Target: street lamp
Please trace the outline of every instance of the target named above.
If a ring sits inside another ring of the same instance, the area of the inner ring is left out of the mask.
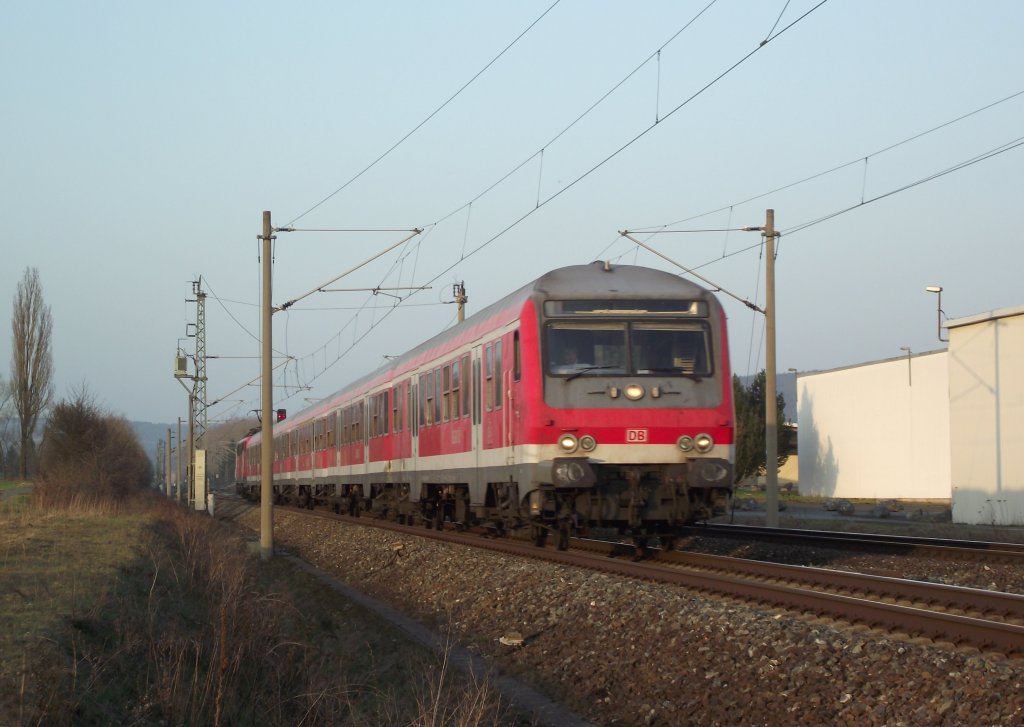
[[[944,339],[942,336],[942,328],[941,324],[942,316],[945,315],[941,307],[941,294],[944,288],[940,286],[928,286],[925,291],[937,294],[937,326],[938,340],[941,342],[948,342],[948,338]]]
[[[912,352],[910,347],[903,346],[899,348],[901,351],[905,351],[907,355],[908,367],[908,386],[912,386],[912,379],[911,356]]]

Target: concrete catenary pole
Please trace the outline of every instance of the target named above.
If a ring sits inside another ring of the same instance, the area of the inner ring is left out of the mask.
[[[165,494],[169,500],[172,494],[171,479],[171,439],[172,435],[170,426],[167,429],[166,455],[165,472]]]
[[[263,211],[262,255],[262,324],[261,341],[262,345],[261,358],[261,519],[260,550],[261,558],[266,560],[273,556],[273,522],[272,485],[273,479],[272,466],[273,462],[272,373],[272,361],[271,250],[272,236],[271,215],[270,211]]]
[[[187,493],[183,485],[182,469],[183,465],[183,442],[181,430],[182,424],[182,418],[178,416],[177,433],[177,465],[176,470],[177,498],[178,502],[184,504]]]
[[[195,426],[194,387],[193,392],[189,397],[188,426],[188,458],[186,467],[188,490],[188,498],[187,503],[190,507],[194,503],[195,495],[195,485],[194,478],[195,470],[194,466],[195,454]]]
[[[774,209],[767,209],[764,233],[766,244],[766,383],[765,387],[766,441],[766,526],[771,527],[779,527],[778,492],[778,437],[776,371],[775,267],[774,263],[775,239],[778,234],[775,230]]]
[[[465,316],[465,305],[468,301],[468,297],[466,294],[464,283],[460,282],[453,285],[453,294],[455,301],[457,304],[457,319],[458,323],[464,322]]]

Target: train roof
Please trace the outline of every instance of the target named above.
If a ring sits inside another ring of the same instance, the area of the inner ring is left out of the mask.
[[[378,381],[391,380],[431,359],[436,349],[457,347],[477,339],[517,318],[526,301],[533,298],[550,299],[599,298],[604,295],[635,297],[641,296],[647,299],[677,299],[681,297],[692,297],[707,300],[717,309],[717,302],[713,293],[698,284],[672,273],[656,269],[629,265],[614,265],[600,260],[589,264],[569,266],[552,270],[475,313],[456,326],[445,330],[334,393],[275,427],[275,431],[289,431],[296,425],[335,408],[347,392],[371,387]]]

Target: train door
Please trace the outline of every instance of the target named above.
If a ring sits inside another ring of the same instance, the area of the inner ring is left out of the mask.
[[[512,359],[512,365],[505,366],[501,374],[503,383],[502,393],[505,400],[503,409],[504,431],[504,445],[507,451],[506,464],[511,465],[515,463],[516,432],[517,428],[516,413],[516,389],[514,384],[518,380],[519,360],[519,335],[517,330],[513,336],[513,349],[508,357]]]
[[[371,413],[373,405],[372,397],[367,397],[361,406],[362,420],[362,463],[363,465],[361,473],[363,476],[364,488],[366,488],[366,476],[370,470],[370,447],[369,438]]]
[[[408,384],[408,419],[411,436],[411,448],[409,454],[410,473],[416,473],[418,469],[419,429],[419,421],[418,386],[416,377],[411,377]],[[416,487],[418,493],[418,479]]]
[[[481,380],[481,448],[486,451],[505,447],[504,434],[504,412],[502,366],[501,339],[483,346]]]
[[[475,347],[472,352],[471,376],[469,377],[471,382],[471,436],[473,456],[473,469],[478,473],[481,465],[482,434],[481,411],[481,359],[482,351],[481,347]]]
[[[320,438],[323,425],[322,420],[316,419],[313,423],[313,429],[311,441],[310,470],[310,476],[311,482],[315,482],[316,478],[318,474],[320,453]]]

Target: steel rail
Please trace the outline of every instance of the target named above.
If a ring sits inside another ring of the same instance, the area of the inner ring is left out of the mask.
[[[625,546],[599,541],[572,539],[570,550],[562,551],[550,546],[544,548],[509,538],[488,538],[475,534],[402,525],[390,521],[338,515],[327,511],[282,507],[289,512],[352,524],[371,527],[575,567],[652,582],[674,585],[844,620],[852,623],[901,631],[910,636],[924,636],[940,642],[998,651],[1009,656],[1024,657],[1024,625],[838,593],[827,589],[847,588],[856,581],[858,590],[874,593],[874,586],[902,600],[910,597],[928,603],[943,603],[954,596],[987,598],[983,607],[960,601],[961,610],[1024,616],[1024,596],[823,569],[781,565],[717,556],[699,555],[700,567],[620,558]],[[810,580],[793,585],[798,571]],[[831,586],[813,579],[828,576]],[[777,576],[765,575],[774,568]]]
[[[1016,543],[991,542],[851,532],[826,531],[802,529],[780,529],[757,526],[712,524],[699,526],[687,526],[681,530],[685,536],[702,536],[722,538],[753,539],[782,543],[809,544],[831,547],[877,551],[922,557],[989,562],[1024,566],[1024,545]]]

